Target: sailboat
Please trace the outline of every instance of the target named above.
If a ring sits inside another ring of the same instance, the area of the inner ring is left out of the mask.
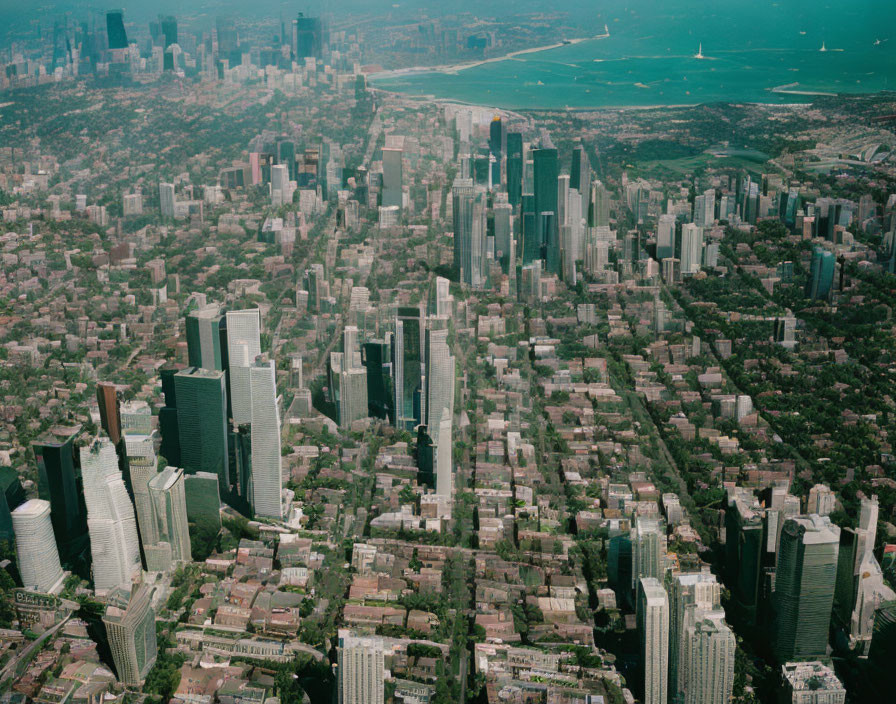
[[[702,50],[702,43],[699,44],[697,55],[696,53],[693,58],[701,60],[707,58],[703,55]]]
[[[823,40],[822,46],[819,51],[821,52],[825,52],[827,51],[826,46],[824,41]]]

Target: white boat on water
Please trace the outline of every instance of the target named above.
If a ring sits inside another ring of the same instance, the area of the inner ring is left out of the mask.
[[[698,48],[698,52],[692,57],[699,60],[705,59],[706,58],[702,51],[702,43],[700,43]]]
[[[826,46],[824,40],[819,51],[822,52],[827,52]]]

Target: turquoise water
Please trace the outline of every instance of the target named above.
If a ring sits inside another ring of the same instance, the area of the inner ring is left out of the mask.
[[[864,93],[896,89],[896,0],[864,0],[825,3],[800,0],[737,2],[722,0],[710,11],[704,8],[707,2],[680,2],[652,3],[640,2],[641,7],[604,11],[592,22],[598,26],[608,25],[611,36],[502,60],[453,73],[431,72],[374,78],[373,86],[389,90],[507,108],[541,108],[673,105],[723,101],[777,103],[809,102],[813,96],[771,91],[775,87],[790,86],[787,90],[811,93]],[[694,58],[701,43],[705,60]]]

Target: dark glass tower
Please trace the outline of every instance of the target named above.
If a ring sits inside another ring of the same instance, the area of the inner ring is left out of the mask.
[[[826,300],[830,297],[833,286],[835,267],[835,259],[833,253],[821,248],[814,248],[810,268],[810,277],[807,285],[806,296],[816,300]]]
[[[177,19],[172,16],[168,16],[161,19],[161,30],[164,41],[163,45],[165,49],[174,44],[178,44],[178,30]]]
[[[12,511],[26,501],[27,497],[15,470],[8,467],[0,467],[0,541],[12,541],[14,537],[11,515]]]
[[[512,206],[517,206],[520,204],[522,196],[523,170],[523,142],[521,133],[511,132],[506,136],[507,144],[507,166],[506,164],[508,199]]]
[[[128,40],[123,21],[123,10],[114,10],[107,13],[106,18],[108,45],[109,49],[126,49],[128,46]]]
[[[174,375],[177,403],[177,418],[182,466],[187,473],[205,472],[214,473],[219,477],[221,493],[226,494],[229,490],[228,468],[227,403],[225,377],[223,371],[188,368]]]
[[[534,190],[537,237],[545,252],[550,245],[559,241],[557,217],[547,219],[542,217],[543,213],[558,214],[558,185],[559,171],[557,150],[553,148],[544,148],[533,151],[534,169]],[[549,225],[554,231],[548,232],[544,230],[544,225]],[[545,257],[548,262],[552,261],[552,257]],[[559,251],[555,259],[559,262]]]
[[[399,307],[396,314],[395,335],[393,349],[393,360],[395,424],[398,428],[412,430],[421,423],[422,373],[422,323],[420,309],[415,307]]]
[[[295,50],[297,59],[302,59],[310,57],[321,58],[323,49],[323,32],[321,18],[306,17],[302,12],[298,16],[295,27]]]
[[[87,512],[84,498],[79,456],[75,447],[76,430],[65,433],[46,435],[32,445],[38,469],[38,485],[40,498],[50,502],[52,524],[62,566],[84,578],[89,578],[90,568],[90,545],[87,524]]]

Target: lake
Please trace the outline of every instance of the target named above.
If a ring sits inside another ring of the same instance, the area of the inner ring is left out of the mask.
[[[374,88],[513,109],[540,109],[670,105],[718,102],[794,103],[811,101],[814,93],[866,93],[896,89],[896,0],[861,0],[828,4],[803,0],[736,2],[721,0],[708,10],[706,2],[688,2],[644,3],[617,11],[605,10],[598,16],[608,26],[609,36],[454,71],[426,71],[405,75],[385,74],[371,78]],[[702,58],[695,57],[702,45]]]

